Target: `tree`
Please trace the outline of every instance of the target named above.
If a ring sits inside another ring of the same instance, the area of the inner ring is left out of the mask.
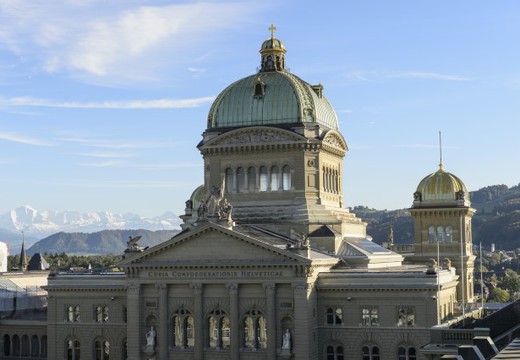
[[[499,302],[503,303],[509,301],[510,295],[508,291],[497,287],[498,288],[493,289],[491,293],[489,298],[489,302]]]

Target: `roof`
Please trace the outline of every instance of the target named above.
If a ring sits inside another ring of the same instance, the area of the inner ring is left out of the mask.
[[[451,173],[444,171],[441,163],[439,170],[430,174],[421,180],[417,188],[415,195],[414,207],[428,205],[438,205],[442,204],[451,205],[460,205],[469,206],[470,202],[469,193],[465,185],[461,179]]]

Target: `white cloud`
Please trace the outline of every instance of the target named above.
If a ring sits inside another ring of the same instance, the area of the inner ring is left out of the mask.
[[[110,161],[97,162],[85,163],[78,163],[78,165],[88,167],[95,167],[102,168],[111,167],[115,167],[123,164],[123,162],[119,161],[112,160]]]
[[[61,102],[53,100],[29,97],[16,97],[0,100],[0,105],[9,106],[25,106],[44,107],[67,108],[98,109],[167,109],[190,108],[194,108],[213,101],[215,97],[211,96],[209,97],[187,99],[164,99],[142,100],[116,101],[88,102]]]
[[[29,145],[38,146],[52,146],[53,144],[47,141],[42,140],[34,138],[31,138],[12,133],[0,131],[0,140],[3,140],[18,143]]]
[[[162,148],[171,147],[173,143],[149,142],[135,142],[137,141],[128,142],[117,140],[112,139],[108,140],[107,139],[103,140],[94,139],[83,137],[61,137],[56,139],[58,141],[73,143],[78,143],[87,146],[108,149],[145,149]]]
[[[219,35],[225,30],[238,28],[266,5],[253,2],[215,2],[188,1],[184,3],[166,4],[161,1],[116,1],[110,2],[70,0],[66,1],[35,0],[31,1],[2,0],[0,15],[0,45],[29,62],[38,64],[48,72],[70,71],[75,74],[99,77],[151,79],[156,79],[155,74],[163,67],[185,69],[186,65],[196,56],[190,51],[201,52],[197,46]]]
[[[91,152],[87,153],[84,153],[80,154],[81,156],[97,158],[127,158],[132,156],[133,155],[127,153],[113,152]]]

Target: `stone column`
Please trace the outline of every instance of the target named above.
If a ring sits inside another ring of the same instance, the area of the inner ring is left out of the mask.
[[[194,360],[203,360],[204,356],[204,327],[203,304],[203,285],[199,283],[191,284],[194,296],[194,317],[195,335]]]
[[[292,349],[295,359],[302,360],[306,360],[310,359],[310,354],[309,352],[310,348],[309,344],[310,338],[310,327],[308,309],[307,293],[308,285],[307,283],[298,283],[293,284],[294,296],[294,322],[291,337],[292,345]]]
[[[144,343],[144,336],[142,336],[142,326],[140,316],[140,308],[141,285],[136,283],[132,283],[128,285],[127,292],[127,350],[129,360],[141,360],[141,348]]]
[[[239,360],[240,356],[240,343],[239,328],[240,330],[239,321],[239,316],[238,293],[238,284],[227,284],[230,296],[230,342],[231,360]]]
[[[155,285],[158,292],[158,313],[159,317],[158,322],[157,336],[159,359],[162,360],[167,360],[169,356],[168,355],[168,288],[167,284],[161,283]]]
[[[276,308],[276,284],[272,283],[264,284],[264,287],[266,292],[267,316],[267,360],[275,360],[277,348],[276,347],[277,343]]]

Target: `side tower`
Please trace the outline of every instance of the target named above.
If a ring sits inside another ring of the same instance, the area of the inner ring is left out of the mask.
[[[437,252],[439,248],[439,258],[444,262],[448,260],[455,265],[457,275],[459,275],[459,282],[457,290],[458,301],[474,302],[473,286],[475,257],[472,252],[472,231],[471,220],[475,212],[471,205],[468,191],[461,179],[448,172],[444,171],[441,163],[438,170],[421,180],[414,195],[413,205],[410,211],[414,221],[415,254],[410,260],[424,263],[431,259],[437,259]]]
[[[333,108],[323,94],[323,85],[311,85],[288,71],[285,66],[285,45],[274,36],[274,27],[271,27],[271,37],[263,42],[260,51],[261,58],[259,72],[237,81],[222,91],[213,104],[209,112],[206,130],[198,147],[204,159],[204,188],[198,190],[194,196],[202,199],[221,188],[225,189],[225,195],[233,207],[233,219],[238,223],[257,224],[282,233],[298,232],[309,233],[324,225],[328,225],[341,234],[364,237],[366,225],[344,208],[342,181],[343,166],[342,161],[348,150],[347,144],[338,129],[338,120]],[[197,210],[196,201],[192,201],[193,210]]]

